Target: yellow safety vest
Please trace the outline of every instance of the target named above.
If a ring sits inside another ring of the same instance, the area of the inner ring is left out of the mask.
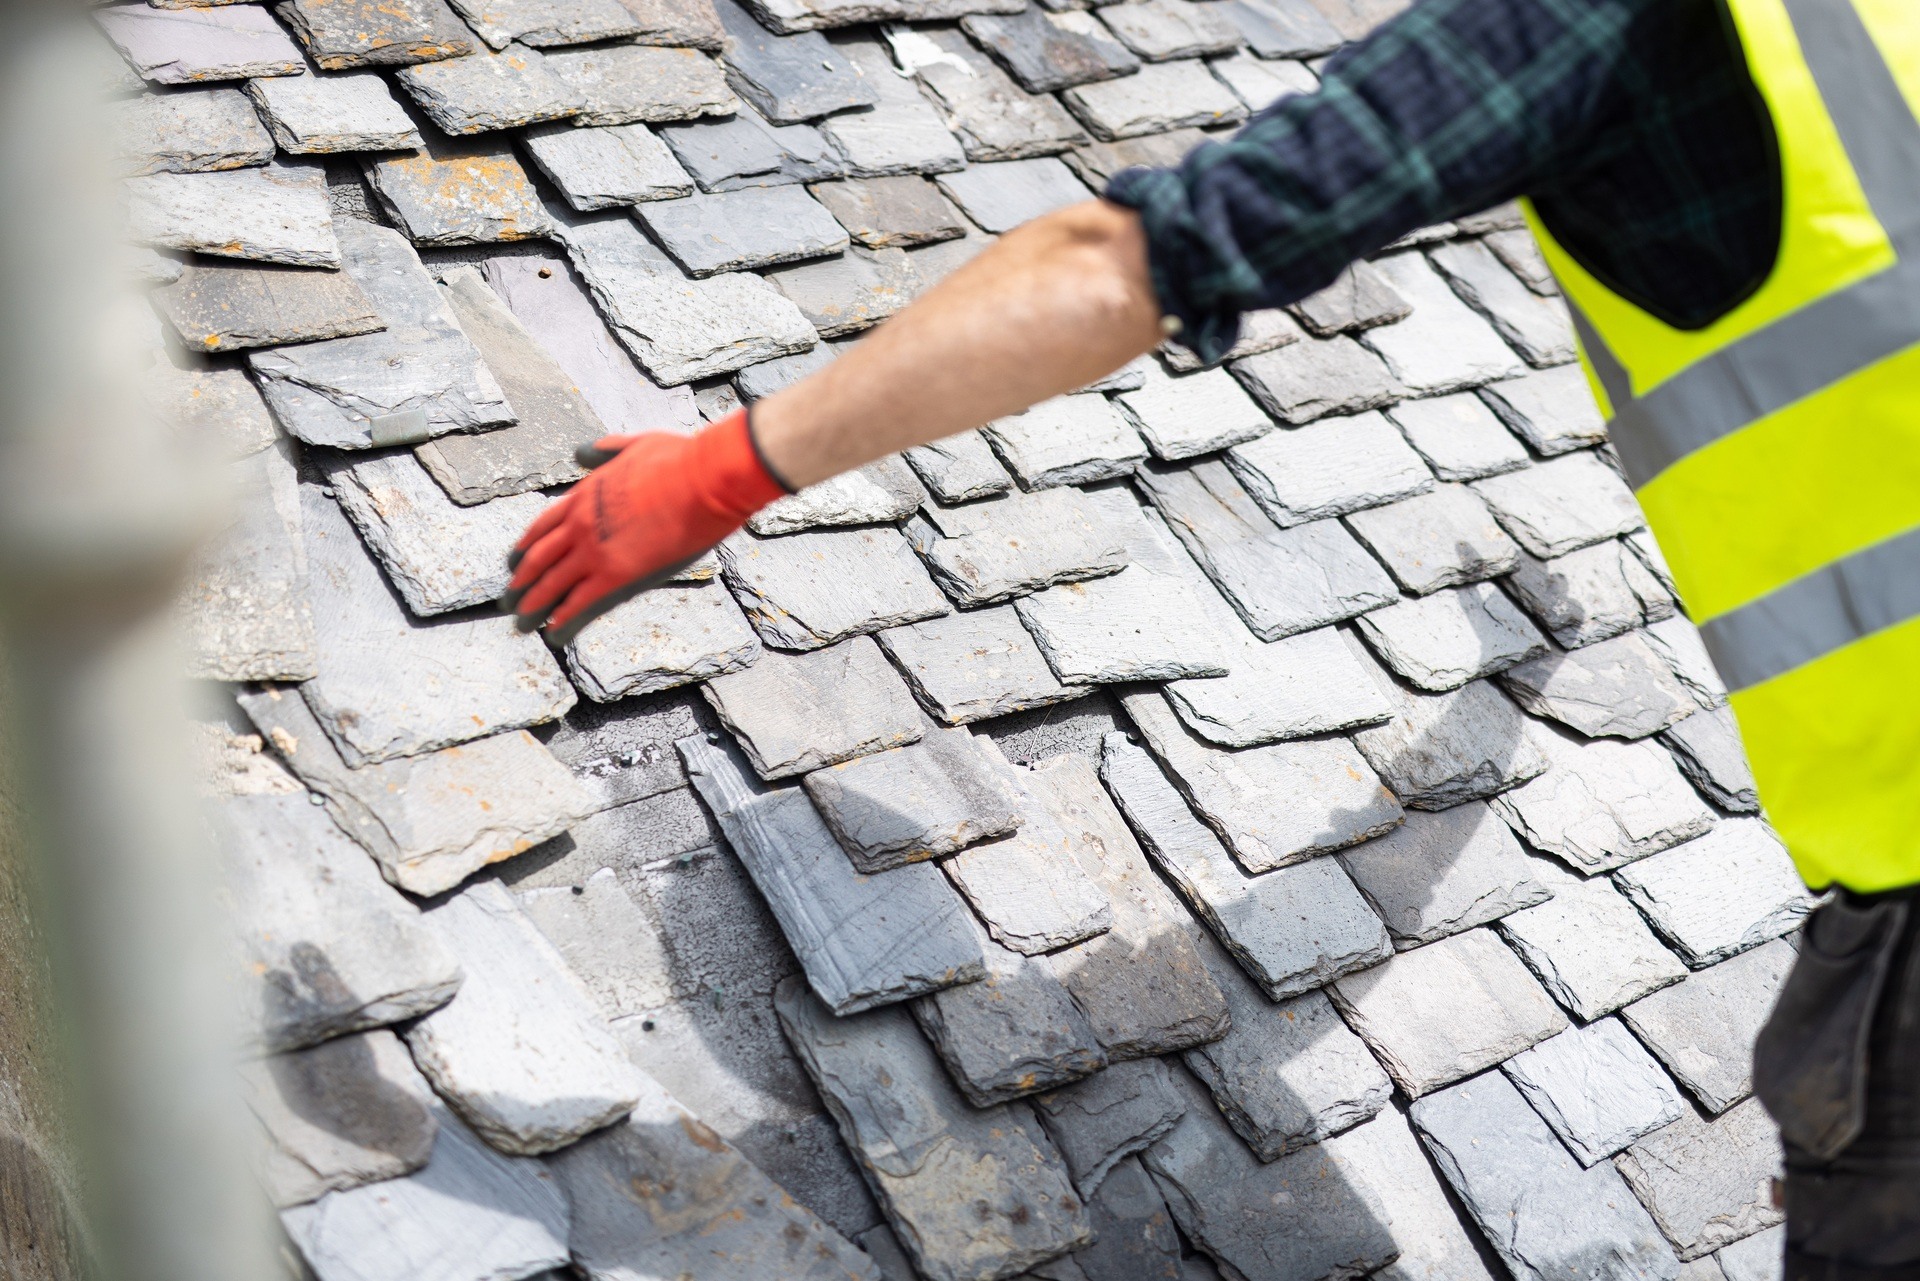
[[[1623,465],[1731,696],[1764,807],[1809,884],[1874,892],[1920,881],[1920,0],[1728,0],[1753,79],[1768,106],[1779,145],[1785,210],[1778,259],[1759,290],[1701,330],[1674,329],[1605,287],[1555,240],[1530,206],[1527,215],[1574,312],[1584,362]]]

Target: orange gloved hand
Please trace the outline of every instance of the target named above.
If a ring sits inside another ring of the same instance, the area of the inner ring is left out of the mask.
[[[743,525],[748,516],[790,491],[765,464],[751,435],[747,412],[743,408],[690,437],[661,433],[606,437],[579,451],[580,462],[596,469],[533,521],[509,558],[514,573],[501,602],[523,632],[547,625],[552,643],[564,646],[591,620],[679,571]]]

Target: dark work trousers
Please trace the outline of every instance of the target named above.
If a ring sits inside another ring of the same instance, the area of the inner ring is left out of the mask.
[[[1807,919],[1799,955],[1755,1050],[1755,1091],[1781,1128],[1786,1153],[1787,1281],[1920,1281],[1920,945],[1920,886],[1867,897],[1841,892]]]

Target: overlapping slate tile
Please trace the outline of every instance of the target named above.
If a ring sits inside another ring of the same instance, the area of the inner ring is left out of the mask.
[[[1720,1113],[1752,1092],[1752,1048],[1797,957],[1792,942],[1779,938],[1700,971],[1623,1009],[1621,1016],[1667,1068],[1710,1113]]]
[[[618,0],[639,25],[641,33],[633,38],[636,44],[694,48],[719,54],[728,39],[712,0]]]
[[[1756,786],[1731,713],[1724,709],[1698,711],[1663,731],[1659,740],[1671,750],[1682,771],[1718,807],[1737,813],[1757,813],[1759,808]]]
[[[462,135],[516,128],[575,115],[581,110],[581,95],[546,70],[542,56],[531,48],[498,53],[487,52],[405,68],[394,78],[438,128],[450,135]]]
[[[368,73],[256,79],[248,82],[245,88],[281,149],[293,154],[415,149],[425,145],[421,133],[381,76]]]
[[[1667,663],[1684,688],[1700,707],[1710,709],[1727,706],[1728,693],[1714,666],[1698,630],[1688,618],[1677,615],[1649,625],[1642,633],[1648,643]]]
[[[1686,690],[1642,632],[1633,632],[1571,651],[1551,653],[1506,671],[1501,680],[1515,700],[1534,714],[1562,722],[1585,735],[1638,739],[1657,733],[1690,714],[1694,706]]]
[[[1552,900],[1504,918],[1499,927],[1502,934],[1561,1004],[1581,1019],[1590,1021],[1685,978],[1687,971],[1680,961],[1656,940],[1634,908],[1604,877],[1589,881],[1557,884]]]
[[[1395,503],[1349,514],[1347,524],[1387,567],[1403,588],[1419,595],[1508,573],[1515,568],[1520,553],[1516,545],[1500,528],[1481,499],[1462,485],[1446,484]]]
[[[264,6],[248,4],[225,7],[170,10],[133,2],[96,10],[95,19],[127,62],[143,78],[157,84],[174,85],[302,74],[305,68],[298,49]]]
[[[1239,29],[1254,53],[1263,58],[1311,58],[1330,52],[1344,42],[1345,36],[1308,0],[1226,0],[1225,14]]]
[[[1546,901],[1553,893],[1507,827],[1483,803],[1471,802],[1436,813],[1408,812],[1402,825],[1387,834],[1340,852],[1339,861],[1401,947],[1416,946],[1481,925]]]
[[[742,533],[721,546],[723,574],[765,642],[777,647],[796,650],[816,649],[851,637],[947,614],[951,609],[900,532],[884,525],[843,529],[819,529],[767,540]]]
[[[272,164],[267,166],[208,173],[160,173],[128,180],[128,234],[134,241],[156,247],[262,262],[330,268],[341,266],[341,255],[332,224],[324,175],[318,167],[300,164]]]
[[[652,377],[670,386],[728,372],[815,346],[819,336],[795,305],[758,277],[731,273],[696,282],[688,279],[630,220],[620,219],[577,224],[563,229],[560,236],[614,331]]]
[[[1058,1154],[1024,1103],[972,1110],[957,1092],[905,1011],[874,1011],[854,1019],[835,1020],[794,978],[780,986],[774,999],[783,1024],[901,1241],[930,1281],[1013,1274],[1087,1243],[1092,1231]],[[1026,1176],[1016,1183],[1003,1174],[1017,1168]]]
[[[1087,1281],[1178,1281],[1191,1274],[1185,1270],[1180,1241],[1168,1208],[1152,1179],[1137,1159],[1129,1158],[1119,1162],[1088,1201],[1089,1217],[1096,1234],[1093,1244],[1060,1261],[1077,1266]]]
[[[1033,1102],[1039,1121],[1056,1144],[1081,1195],[1090,1200],[1117,1166],[1168,1133],[1184,1112],[1187,1104],[1175,1090],[1166,1060],[1151,1058],[1117,1064],[1085,1081],[1036,1096]]]
[[[1172,681],[1164,688],[1175,711],[1193,732],[1222,747],[1247,747],[1378,723],[1390,718],[1392,708],[1379,688],[1388,679],[1353,641],[1332,628],[1323,628],[1263,643],[1225,608],[1214,609],[1215,633],[1225,644],[1230,672],[1224,677]]]
[[[871,108],[833,115],[820,122],[820,129],[846,162],[850,176],[873,177],[917,173],[946,173],[964,168],[966,154],[960,142],[948,131],[937,109],[923,96],[913,82],[899,75],[890,52],[877,35],[862,34],[835,39],[832,46],[851,66],[877,100]],[[802,26],[783,27],[777,20],[771,24],[777,30],[800,30]],[[765,17],[764,5],[751,5]]]
[[[937,499],[944,503],[957,504],[1005,493],[1012,488],[1012,480],[983,437],[975,430],[906,450],[903,456]]]
[[[904,250],[893,248],[874,250],[856,245],[837,257],[782,268],[766,273],[770,282],[794,303],[824,337],[841,336],[869,328],[905,307],[922,288],[914,261]]]
[[[1243,43],[1238,27],[1213,8],[1187,0],[1135,0],[1131,3],[1106,6],[1097,11],[1100,19],[1127,48],[1148,61],[1157,62],[1228,53]]]
[[[870,248],[909,247],[952,239],[965,235],[967,223],[932,183],[918,176],[904,175],[820,184],[809,189],[860,244]]]
[[[913,70],[941,110],[948,127],[960,139],[970,162],[1010,161],[1054,154],[1088,138],[1078,124],[1051,96],[1031,94],[1014,83],[1000,68],[981,56],[973,44],[957,29],[939,28],[917,31],[891,27],[886,34],[900,62]]]
[[[1140,60],[1122,45],[1090,14],[1075,12],[1053,14],[1031,4],[1014,14],[978,14],[962,19],[961,28],[1031,93],[1048,93],[1097,80],[1128,74],[1138,69]]]
[[[1544,295],[1558,294],[1559,290],[1532,233],[1523,226],[1492,231],[1483,237],[1483,242],[1495,257],[1536,293]]]
[[[1224,369],[1213,369],[1178,378],[1169,377],[1151,361],[1146,365],[1144,386],[1114,398],[1158,459],[1177,460],[1219,451],[1266,434],[1274,424]]]
[[[1583,1166],[1591,1166],[1646,1135],[1677,1120],[1688,1108],[1672,1081],[1618,1020],[1604,1019],[1584,1027],[1573,1028],[1508,1060],[1501,1069],[1572,1151]]]
[[[1507,584],[1512,592],[1563,648],[1573,649],[1621,635],[1643,624],[1671,617],[1676,607],[1670,594],[1623,541],[1610,540],[1545,561],[1523,554]]]
[[[816,523],[869,523],[882,520],[890,522],[904,518],[925,496],[920,493],[911,504],[906,502],[906,489],[918,488],[900,479],[888,458],[841,476],[860,475],[860,480],[835,486],[841,475],[817,483],[798,494],[777,500],[750,518],[749,529],[760,534],[787,532]],[[712,422],[741,404],[760,400],[796,383],[831,364],[838,357],[842,344],[821,343],[803,352],[750,366],[738,372],[732,384],[738,395],[731,404],[702,409]],[[816,521],[814,515],[825,516],[829,510],[851,513],[855,506],[883,505],[890,514],[899,506],[898,514],[878,515],[859,519]],[[898,495],[891,491],[904,484]]]
[[[1404,401],[1385,411],[1442,481],[1469,481],[1516,470],[1529,464],[1528,452],[1481,399],[1470,393]]]
[[[1723,1247],[1708,1259],[1703,1258],[1691,1266],[1717,1266],[1726,1281],[1778,1281],[1784,1274],[1784,1260],[1786,1229],[1782,1224]]]
[[[1516,1277],[1542,1278],[1576,1271],[1674,1281],[1681,1269],[1658,1229],[1611,1165],[1604,1162],[1583,1170],[1511,1082],[1496,1072],[1414,1103],[1410,1114],[1430,1153],[1502,1261]]]
[[[336,1036],[419,1016],[445,1003],[462,983],[462,967],[422,923],[419,911],[381,881],[371,861],[303,793],[232,796],[209,809],[221,856],[220,884],[228,898],[240,978],[237,994],[247,1039],[267,1052],[295,1049]]]
[[[1063,158],[1092,189],[1103,190],[1109,180],[1121,170],[1132,166],[1165,167],[1179,164],[1192,149],[1209,140],[1211,135],[1197,128],[1183,127],[1164,132],[1114,140],[1097,141],[1074,149]],[[1072,30],[1088,29],[1104,38],[1111,38],[1092,13],[1074,10],[1048,15],[1049,21],[1072,24]],[[1273,315],[1273,311],[1248,312],[1245,320]]]
[[[1246,108],[1225,84],[1210,75],[1198,59],[1146,65],[1138,73],[1120,78],[1076,85],[1063,91],[1062,100],[1098,140],[1113,141],[1190,126],[1199,127],[1234,124],[1246,118]]]
[[[639,35],[639,23],[618,0],[455,0],[456,7],[484,40],[495,50],[505,49],[513,41],[532,47],[560,46]]]
[[[820,204],[798,187],[746,188],[721,194],[697,195],[678,200],[654,201],[637,207],[636,216],[656,235],[682,266],[695,278],[751,267],[761,267],[839,252],[849,244],[845,233]]]
[[[521,907],[592,993],[602,1014],[610,1020],[657,1009],[676,998],[671,959],[661,929],[652,916],[652,903],[643,908],[620,882],[619,875],[612,867],[601,867],[575,886],[542,886],[516,892]]]
[[[1138,436],[1106,398],[1098,395],[1079,394],[1052,398],[1021,413],[989,422],[981,431],[1024,487],[1031,489],[1057,485],[1084,484],[1127,474],[1147,453]]]
[[[586,211],[687,196],[693,192],[693,181],[665,145],[646,125],[636,124],[598,128],[578,128],[563,124],[528,132],[524,137],[527,150],[541,170],[559,187],[573,209]]]
[[[816,771],[802,780],[815,805],[856,866],[863,872],[877,872],[909,862],[953,854],[983,839],[1008,836],[1021,826],[1028,803],[1010,784],[998,755],[963,730],[929,730],[920,742]]]
[[[1230,57],[1212,59],[1210,66],[1216,76],[1223,80],[1252,111],[1259,111],[1285,97],[1316,91],[1319,79],[1300,62],[1265,59],[1244,53],[1237,53]],[[1381,317],[1378,323],[1387,323],[1391,316]],[[1230,22],[1232,10],[1226,9]]]
[[[1510,474],[1475,481],[1473,488],[1486,500],[1504,527],[1533,555],[1546,560],[1639,528],[1645,521],[1624,481],[1591,451],[1582,451]]]
[[[468,1279],[531,1274],[568,1264],[568,1205],[552,1174],[537,1160],[502,1155],[485,1144],[440,1105],[434,1105],[439,1127],[428,1166],[406,1177],[327,1194],[315,1202],[283,1211],[280,1219],[309,1266],[318,1276],[364,1278],[368,1281],[401,1281],[427,1275]]]
[[[138,98],[111,105],[109,109],[117,169],[128,176],[165,172],[205,172],[263,165],[274,159],[274,142],[247,99],[236,89],[218,88],[208,90]]]
[[[589,698],[604,702],[662,690],[742,670],[758,660],[762,653],[761,642],[736,602],[720,583],[710,582],[681,585],[665,585],[652,588],[588,624],[566,647],[566,662],[575,682]]]
[[[315,65],[328,71],[375,66],[403,66],[472,54],[477,47],[470,33],[442,0],[390,0],[377,4],[358,2],[342,4],[335,0],[281,0],[275,10],[299,38]]]
[[[1088,693],[1088,686],[1064,686],[1054,675],[1034,641],[1011,607],[966,611],[878,633],[878,639],[928,712],[949,724],[963,724],[1068,700]]]
[[[1482,318],[1460,301],[1419,253],[1401,253],[1377,260],[1375,267],[1399,295],[1412,306],[1412,314],[1395,324],[1367,331],[1361,340],[1381,356],[1398,381],[1416,393],[1435,394],[1459,390],[1524,372],[1526,367]]]
[[[1098,507],[1076,489],[1062,486],[959,507],[928,506],[907,528],[908,538],[927,563],[936,581],[963,607],[1000,602],[1059,583],[1098,577],[1124,569],[1128,561],[1119,533],[1105,525]]]
[[[1605,439],[1605,427],[1581,366],[1566,365],[1487,385],[1478,392],[1505,424],[1542,456],[1553,456],[1599,443]]]
[[[548,234],[554,227],[522,165],[502,140],[451,141],[431,139],[422,150],[366,162],[369,183],[396,224],[417,244],[440,246],[519,241]]]
[[[587,49],[557,50],[545,56],[545,68],[578,96],[585,105],[574,119],[580,125],[618,125],[685,120],[733,112],[737,101],[726,85],[723,70],[715,60],[694,48],[663,48],[630,44],[610,44]]]
[[[817,31],[779,36],[758,21],[735,0],[713,0],[728,41],[725,59],[729,84],[771,120],[781,123],[798,123],[841,111],[874,105],[880,96]]]
[[[773,126],[750,106],[742,104],[734,114],[722,119],[708,119],[659,126],[659,134],[704,191],[715,192],[825,180],[841,176],[843,164],[818,130],[804,124]]]
[[[191,351],[220,352],[311,341],[374,332],[387,326],[351,273],[332,270],[201,261],[189,264],[178,280],[151,295],[165,319]]]
[[[1610,870],[1704,834],[1714,823],[1714,815],[1687,784],[1666,752],[1653,743],[1580,740],[1544,725],[1530,729],[1532,741],[1552,764],[1546,773],[1494,799],[1493,807],[1533,848],[1555,855],[1585,875]]]
[[[990,232],[1000,233],[1059,208],[1089,199],[1091,194],[1062,162],[1053,156],[975,164],[961,172],[940,177],[939,186],[975,222]]]
[[[1421,690],[1446,691],[1543,654],[1548,647],[1544,636],[1494,584],[1475,583],[1403,601],[1361,616],[1356,627],[1391,668]]]
[[[1619,871],[1615,878],[1625,893],[1690,966],[1699,969],[1792,931],[1811,908],[1812,901],[1777,837],[1762,819],[1729,817],[1701,837]],[[1699,886],[1717,886],[1713,894],[1700,894]]]
[[[1558,298],[1539,294],[1506,268],[1487,246],[1472,239],[1456,239],[1434,247],[1429,256],[1460,298],[1487,319],[1497,332],[1536,369],[1567,364],[1575,359],[1574,337],[1566,305]]]
[[[1290,431],[1276,431],[1227,451],[1226,461],[1270,518],[1283,527],[1381,505],[1432,489],[1431,472],[1385,418],[1373,412],[1352,417],[1332,419]]]
[[[1784,1214],[1773,1199],[1771,1185],[1783,1159],[1776,1127],[1757,1100],[1751,1100],[1712,1120],[1704,1120],[1687,1108],[1668,1126],[1639,1140],[1616,1158],[1617,1167],[1683,1259],[1693,1259],[1781,1222]]]
[[[736,735],[761,778],[777,779],[805,773],[860,756],[918,741],[925,731],[920,717],[904,687],[871,640],[858,636],[837,646],[810,653],[792,654],[770,653],[744,671],[710,680],[703,688],[709,702]]]
[[[1545,771],[1548,761],[1527,737],[1525,717],[1489,683],[1481,680],[1445,694],[1427,695],[1393,684],[1386,691],[1394,705],[1394,717],[1387,724],[1355,732],[1354,744],[1404,804],[1414,808],[1437,810],[1504,791]]]

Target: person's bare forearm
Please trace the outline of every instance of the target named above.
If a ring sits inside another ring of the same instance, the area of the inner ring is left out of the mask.
[[[1160,312],[1148,277],[1145,240],[1136,214],[1116,205],[1095,201],[1056,212],[1010,233],[820,372],[754,406],[752,432],[772,469],[794,487],[809,485],[893,452],[967,430],[1094,381],[1151,348],[1161,339]]]

